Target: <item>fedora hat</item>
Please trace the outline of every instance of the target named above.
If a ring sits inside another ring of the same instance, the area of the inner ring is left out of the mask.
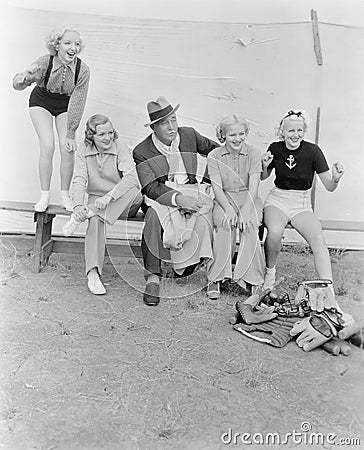
[[[151,125],[161,120],[171,114],[175,112],[181,106],[179,104],[173,108],[166,98],[161,96],[155,101],[148,102],[147,107],[148,115],[149,113],[150,122],[143,125],[146,127]]]

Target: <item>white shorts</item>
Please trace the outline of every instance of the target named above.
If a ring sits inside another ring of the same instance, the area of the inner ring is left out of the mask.
[[[289,221],[296,215],[302,212],[308,211],[313,212],[311,202],[311,189],[303,191],[304,190],[286,190],[275,187],[269,192],[264,204],[264,208],[270,206],[274,206],[281,210],[287,217],[288,221]]]

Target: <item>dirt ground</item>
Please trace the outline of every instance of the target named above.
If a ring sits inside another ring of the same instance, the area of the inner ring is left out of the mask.
[[[101,297],[91,295],[86,286],[82,256],[52,255],[48,266],[39,274],[32,273],[27,249],[14,247],[7,239],[0,242],[1,306],[1,395],[0,448],[13,450],[174,449],[221,449],[228,448],[273,449],[277,448],[364,449],[364,395],[363,382],[364,352],[353,345],[351,356],[333,356],[320,349],[305,354],[293,341],[281,350],[249,339],[234,330],[229,321],[241,292],[233,286],[217,301],[208,300],[203,289],[206,279],[202,268],[185,283],[168,277],[163,282],[163,300],[158,308],[146,307],[142,301],[143,274],[140,261],[132,257],[106,260],[103,277],[108,293]],[[332,260],[338,298],[342,307],[357,319],[364,319],[364,252],[332,251]],[[279,256],[279,272],[287,276],[286,288],[293,290],[298,280],[313,278],[312,256],[303,246],[287,247]],[[265,439],[268,432],[279,433],[282,440],[285,433],[303,433],[278,446]],[[322,434],[324,442],[313,438],[311,433]]]

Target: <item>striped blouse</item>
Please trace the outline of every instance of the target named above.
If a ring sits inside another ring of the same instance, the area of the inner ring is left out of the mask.
[[[53,93],[64,94],[70,96],[70,101],[68,106],[67,123],[67,137],[73,139],[75,138],[76,131],[80,123],[84,111],[87,95],[89,83],[90,73],[89,67],[82,60],[78,79],[76,87],[74,83],[76,64],[76,57],[69,65],[64,65],[57,55],[53,58],[53,66],[46,89]],[[37,85],[44,88],[44,80],[50,59],[50,55],[46,54],[35,60],[32,64],[40,67],[37,73]],[[16,79],[18,74],[13,78]]]

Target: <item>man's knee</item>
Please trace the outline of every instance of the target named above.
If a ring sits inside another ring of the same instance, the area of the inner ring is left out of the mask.
[[[157,212],[151,207],[149,207],[146,213],[144,220],[145,224],[145,229],[146,227],[149,228],[159,227],[161,226],[159,218]]]

